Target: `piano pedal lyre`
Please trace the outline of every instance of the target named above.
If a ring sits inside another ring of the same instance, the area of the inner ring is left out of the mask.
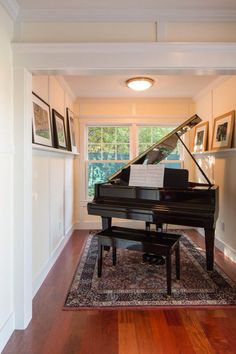
[[[158,265],[164,265],[165,263],[165,257],[156,255],[154,254],[148,253],[144,253],[142,257],[143,262],[146,263]],[[163,224],[156,223],[155,226],[157,232],[163,232]],[[147,222],[146,221],[145,226],[146,231],[150,231],[151,229],[151,222]]]
[[[165,257],[161,256],[159,256],[152,254],[148,253],[144,253],[142,257],[144,263],[146,263],[158,265],[164,265],[165,263]]]

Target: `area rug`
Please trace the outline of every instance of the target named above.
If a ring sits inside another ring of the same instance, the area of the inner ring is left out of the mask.
[[[97,258],[98,252],[96,235],[91,234],[88,238],[79,264],[74,276],[64,305],[64,309],[80,309],[126,307],[174,306],[217,305],[236,305],[236,284],[215,265],[214,270],[210,272],[206,271],[205,253],[201,250],[185,235],[181,232],[182,235],[180,243],[181,265],[181,279],[176,281],[174,260],[173,256],[172,293],[169,297],[166,292],[166,266],[149,264],[142,261],[142,255],[140,252],[121,249],[117,250],[117,262],[116,266],[112,266],[112,260],[111,251],[105,251],[103,260],[102,277],[97,278]]]

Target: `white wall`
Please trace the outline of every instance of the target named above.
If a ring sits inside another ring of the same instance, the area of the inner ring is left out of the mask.
[[[13,144],[13,80],[12,55],[10,43],[13,35],[13,23],[0,5],[0,46],[1,50],[0,59],[0,167],[1,165],[0,174],[0,238],[0,301],[0,352],[14,328],[13,290],[13,200],[13,155],[14,151]]]
[[[178,125],[188,118],[194,113],[193,108],[193,101],[190,99],[172,99],[138,98],[134,99],[122,98],[110,98],[104,99],[92,98],[84,99],[76,100],[75,109],[75,113],[79,116],[80,138],[80,165],[78,166],[79,172],[79,183],[75,179],[75,183],[80,189],[76,199],[76,225],[80,228],[97,228],[101,227],[101,218],[87,214],[86,183],[86,133],[87,125],[92,125],[129,124],[134,134],[137,126],[145,124],[153,125],[157,124],[164,125]],[[113,223],[121,223],[130,226],[137,226],[138,221],[117,220]],[[137,154],[137,147],[131,142],[131,154],[130,159],[134,158]],[[189,168],[189,162],[187,156],[184,154],[185,168]],[[188,137],[186,133],[185,142],[188,143]]]
[[[235,177],[236,155],[236,149],[231,150],[232,151],[213,153],[207,153],[202,156],[198,156],[198,159],[205,169],[211,171],[211,177],[213,182],[219,186],[219,216],[216,227],[216,245],[221,248],[232,260],[236,262],[236,240],[235,236],[236,224],[235,212],[236,208],[236,181]],[[223,81],[219,82],[216,86],[206,91],[205,91],[196,98],[196,111],[205,121],[209,121],[209,134],[208,149],[210,149],[212,136],[214,118],[236,109],[236,76],[232,76]],[[236,134],[234,128],[234,133],[232,147],[236,148]]]
[[[74,197],[74,155],[71,153],[54,149],[43,149],[39,146],[33,145],[33,165],[32,172],[33,206],[32,215],[33,219],[32,226],[32,260],[33,294],[35,294],[66,243],[73,229]],[[61,78],[50,76],[33,76],[33,91],[48,103],[50,107],[55,109],[66,118],[66,109],[68,106],[73,112],[73,98],[66,88]]]

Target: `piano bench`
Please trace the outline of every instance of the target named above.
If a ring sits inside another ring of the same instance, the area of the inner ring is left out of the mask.
[[[112,247],[112,255],[113,265],[116,265],[116,248],[120,248],[154,254],[158,256],[164,256],[166,260],[167,288],[167,294],[171,296],[171,256],[175,251],[176,265],[176,278],[180,280],[180,255],[179,240],[182,235],[170,233],[163,233],[159,232],[126,228],[114,226],[97,233],[98,241],[98,277],[101,277],[102,273],[102,260],[104,247]]]

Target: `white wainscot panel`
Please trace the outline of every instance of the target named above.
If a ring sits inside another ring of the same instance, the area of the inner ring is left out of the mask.
[[[13,224],[12,218],[13,213],[12,202],[13,189],[12,172],[13,172],[12,163],[13,157],[8,153],[5,154],[0,152],[0,164],[1,168],[0,177],[0,208],[1,212],[0,217],[0,290],[1,294],[0,299],[0,353],[14,329],[14,318],[12,298],[13,268],[12,260],[13,238],[12,234]]]
[[[32,195],[32,239],[32,249],[33,271],[33,281],[35,279],[42,268],[47,261],[50,253],[49,245],[50,239],[50,228],[49,191],[49,159],[39,156],[33,156]]]
[[[64,236],[64,211],[65,207],[64,202],[64,159],[55,158],[51,158],[50,163],[50,214],[51,218],[50,223],[51,234],[50,247],[51,254],[56,250],[62,240]]]
[[[74,202],[73,193],[74,195],[73,180],[74,180],[73,175],[73,168],[74,160],[72,159],[65,159],[65,235],[69,232],[73,225],[73,218]]]

